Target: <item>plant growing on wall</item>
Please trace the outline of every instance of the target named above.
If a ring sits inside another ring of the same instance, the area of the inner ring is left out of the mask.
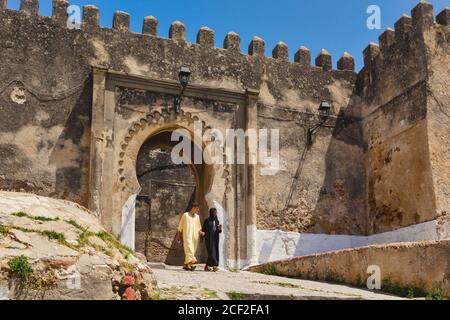
[[[17,256],[11,259],[8,263],[9,269],[10,267],[10,272],[18,277],[23,280],[28,279],[31,275],[33,272],[33,270],[29,262],[27,257],[23,255],[19,256]]]

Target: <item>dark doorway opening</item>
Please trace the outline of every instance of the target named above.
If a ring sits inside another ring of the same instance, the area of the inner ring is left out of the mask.
[[[174,164],[171,159],[171,152],[173,145],[170,138],[172,132],[162,132],[152,137],[143,144],[139,153],[136,164],[136,171],[141,190],[136,202],[136,216],[135,231],[136,251],[145,255],[150,262],[161,262],[171,265],[183,265],[184,256],[182,244],[178,244],[174,240],[180,218],[183,213],[187,211],[191,204],[196,200],[196,196],[199,191],[194,167],[186,164]]]

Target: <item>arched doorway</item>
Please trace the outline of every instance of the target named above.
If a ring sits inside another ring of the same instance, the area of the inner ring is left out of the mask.
[[[214,164],[210,162],[211,157],[218,153],[212,151],[209,140],[204,141],[196,139],[209,128],[196,116],[182,111],[179,115],[162,109],[161,111],[154,111],[134,122],[124,131],[126,135],[121,142],[117,144],[117,156],[116,161],[106,153],[96,170],[104,170],[114,166],[117,174],[111,184],[107,183],[108,179],[96,180],[97,174],[92,176],[93,182],[97,182],[103,192],[92,193],[92,202],[97,202],[102,208],[102,222],[108,225],[114,234],[118,234],[122,243],[130,248],[134,249],[136,245],[136,203],[142,194],[142,187],[138,177],[137,163],[140,154],[145,154],[146,144],[157,150],[178,145],[178,141],[172,142],[170,138],[175,130],[180,130],[184,142],[191,143],[192,157],[199,153],[205,157],[201,164],[189,165],[196,178],[195,194],[196,200],[200,205],[200,219],[205,220],[209,207],[216,207],[219,212],[219,220],[224,226],[224,231],[221,243],[220,252],[222,267],[230,260],[233,266],[236,257],[227,254],[231,250],[236,253],[237,241],[232,238],[238,230],[243,230],[234,222],[235,216],[228,213],[237,211],[236,200],[233,185],[233,171],[230,166],[222,164]],[[206,250],[199,250],[197,259],[201,262],[205,261]],[[180,253],[177,257],[181,262],[182,248],[178,248]],[[224,156],[223,150],[219,150],[219,156]],[[200,126],[201,132],[197,134],[197,130]],[[243,206],[239,206],[239,210],[243,210]],[[96,184],[91,185],[94,190]],[[241,220],[240,215],[236,219]],[[172,231],[176,233],[176,228]],[[190,163],[194,162],[192,158]]]
[[[136,164],[136,175],[142,190],[136,200],[135,245],[136,251],[143,253],[150,262],[163,262],[170,265],[183,265],[183,252],[182,245],[176,243],[174,239],[181,215],[188,210],[192,202],[199,201],[201,186],[198,186],[198,173],[196,167],[186,164],[174,164],[171,159],[171,153],[174,142],[171,142],[171,132],[167,131],[156,134],[148,139],[142,146],[139,152]]]

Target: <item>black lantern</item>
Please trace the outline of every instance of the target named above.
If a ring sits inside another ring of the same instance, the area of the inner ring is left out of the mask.
[[[187,67],[181,67],[179,74],[179,80],[182,87],[184,89],[186,88],[188,84],[190,79],[191,73],[190,69]]]
[[[313,136],[315,132],[316,131],[326,123],[330,115],[331,107],[330,103],[326,101],[322,101],[319,106],[319,115],[321,122],[315,126],[311,128],[308,128],[307,133],[307,145],[310,146],[313,144]]]
[[[330,114],[331,106],[327,101],[322,101],[320,104],[319,109],[319,113],[320,119],[324,122],[326,122],[328,119]]]
[[[179,74],[179,78],[180,84],[182,88],[180,94],[174,97],[174,110],[177,114],[181,112],[181,105],[183,98],[184,92],[189,83],[191,72],[189,68],[187,67],[181,67]]]

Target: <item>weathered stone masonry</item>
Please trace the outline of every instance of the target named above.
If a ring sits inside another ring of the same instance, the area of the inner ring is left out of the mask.
[[[221,48],[215,48],[214,30],[204,27],[198,33],[196,45],[186,42],[186,28],[181,22],[173,22],[167,38],[157,37],[157,19],[145,17],[142,34],[129,32],[130,16],[123,12],[116,12],[112,29],[100,28],[98,8],[91,6],[84,6],[82,28],[70,30],[66,26],[68,2],[53,1],[53,17],[38,17],[38,0],[22,1],[21,11],[6,10],[6,0],[0,2],[0,189],[23,191],[76,201],[100,213],[103,225],[133,246],[134,228],[126,223],[134,219],[134,198],[141,190],[136,177],[136,158],[144,142],[160,133],[183,127],[191,132],[193,120],[202,120],[205,127],[223,131],[229,128],[280,128],[281,171],[273,176],[260,176],[260,166],[203,166],[193,169],[198,177],[203,215],[208,206],[221,206],[227,223],[224,252],[230,265],[242,266],[259,258],[258,230],[270,230],[362,236],[391,231],[421,223],[435,221],[441,238],[448,237],[449,186],[450,177],[448,139],[450,132],[448,98],[449,72],[449,9],[445,9],[434,21],[432,5],[421,3],[414,8],[411,17],[403,16],[396,24],[381,35],[379,45],[370,44],[364,52],[365,67],[356,75],[352,56],[345,52],[333,70],[331,56],[323,49],[315,59],[315,66],[311,66],[311,52],[302,46],[295,55],[295,62],[288,61],[288,46],[281,42],[274,48],[272,57],[265,57],[265,42],[256,36],[248,46],[248,55],[242,53],[239,34],[228,33]],[[172,113],[163,99],[143,99],[147,96],[171,97],[178,93],[177,75],[182,65],[190,66],[192,77],[181,116]],[[305,147],[306,129],[319,121],[316,110],[321,100],[331,101],[333,114],[328,126],[319,131],[311,148]]]
[[[362,121],[363,131],[367,142],[366,163],[368,198],[368,233],[377,233],[431,220],[448,215],[448,195],[449,177],[448,146],[443,137],[448,136],[448,118],[449,98],[448,94],[450,65],[448,60],[449,46],[449,34],[448,21],[441,17],[448,15],[449,9],[445,9],[437,18],[438,23],[434,23],[433,7],[425,3],[421,3],[412,10],[412,17],[402,16],[395,25],[395,30],[388,29],[380,37],[380,45],[370,44],[364,52],[365,66],[358,78],[358,95],[361,99]]]

